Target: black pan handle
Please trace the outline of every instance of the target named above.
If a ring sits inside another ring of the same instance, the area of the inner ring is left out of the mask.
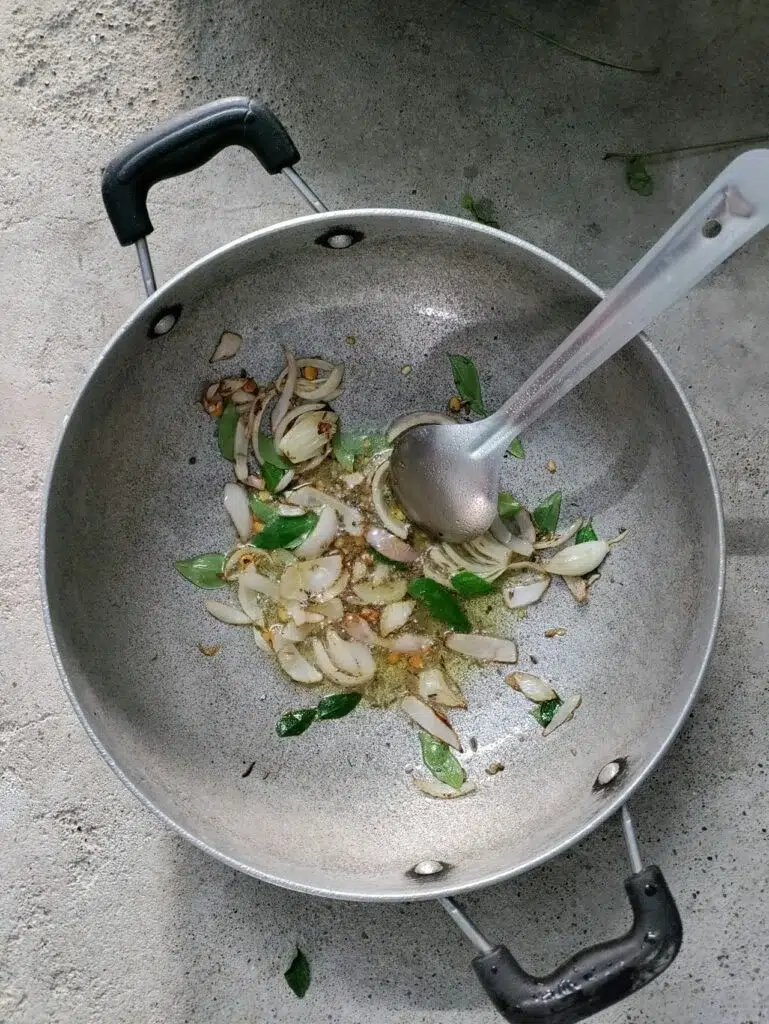
[[[147,198],[150,188],[159,181],[186,173],[199,167],[228,146],[239,144],[253,153],[268,173],[276,174],[295,165],[301,159],[298,151],[282,124],[268,108],[258,100],[241,97],[230,97],[211,102],[182,114],[144,135],[123,149],[104,169],[102,179],[102,196],[108,215],[121,245],[125,246],[139,242],[152,232],[153,228],[147,209]]]
[[[574,1024],[616,1003],[661,975],[675,959],[682,941],[682,924],[677,907],[660,869],[656,866],[649,866],[627,878],[625,886],[634,917],[633,926],[624,936],[581,951],[548,976],[537,978],[526,973],[505,946],[497,946],[473,959],[473,966],[486,992],[508,1024]]]

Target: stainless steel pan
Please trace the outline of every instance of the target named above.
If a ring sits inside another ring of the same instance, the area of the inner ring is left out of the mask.
[[[724,545],[717,485],[703,438],[681,391],[657,353],[640,337],[568,398],[526,438],[528,459],[508,462],[506,486],[534,500],[553,488],[543,465],[553,457],[568,510],[593,513],[604,531],[628,528],[587,608],[576,607],[564,588],[519,624],[519,645],[559,687],[584,695],[579,714],[546,740],[494,669],[477,673],[461,728],[478,743],[468,771],[482,782],[475,797],[431,802],[412,787],[407,772],[417,756],[414,736],[396,714],[370,708],[292,741],[276,737],[274,720],[300,696],[253,648],[249,638],[212,622],[173,567],[173,559],[226,542],[230,534],[218,496],[229,475],[197,400],[212,372],[207,361],[223,328],[245,336],[238,361],[258,378],[271,378],[281,365],[283,343],[347,363],[346,388],[337,406],[347,426],[381,424],[410,409],[444,406],[448,385],[446,352],[469,353],[479,366],[489,406],[499,405],[596,301],[601,292],[577,271],[517,237],[465,220],[424,212],[378,209],[328,212],[293,169],[299,155],[279,122],[255,100],[227,99],[186,114],[129,147],[105,171],[104,198],[121,244],[137,244],[148,297],[107,345],[67,419],[50,474],[43,527],[44,603],[50,638],[67,693],[99,751],[141,801],[200,848],[257,878],[309,893],[358,900],[440,899],[480,950],[475,967],[500,1010],[512,1021],[577,1021],[646,983],[672,961],[681,938],[679,917],[658,868],[642,868],[625,811],[633,872],[627,884],[637,923],[627,937],[581,953],[544,981],[525,976],[507,951],[486,942],[448,897],[509,878],[562,852],[622,807],[670,745],[696,694],[712,645],[721,603]],[[271,173],[282,172],[318,212],[242,237],[200,260],[156,290],[149,260],[146,197],[152,183],[198,166],[230,143],[249,147]],[[201,657],[197,644],[222,640],[223,652],[213,659]],[[494,759],[507,770],[491,778],[482,771]],[[545,639],[550,626],[565,626],[567,636]]]

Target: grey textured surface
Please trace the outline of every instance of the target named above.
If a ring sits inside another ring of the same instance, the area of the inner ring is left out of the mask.
[[[74,5],[38,0],[0,8],[0,76],[5,114],[0,212],[0,321],[3,325],[2,548],[2,681],[0,821],[2,828],[0,1018],[12,1022],[263,1021],[490,1022],[494,1019],[467,972],[464,943],[434,905],[378,907],[321,902],[273,890],[212,862],[173,836],[135,803],[93,751],[65,700],[44,641],[34,570],[40,486],[58,426],[85,372],[140,294],[132,254],[117,252],[99,205],[98,170],[118,142],[183,106],[228,93],[262,92],[283,115],[304,156],[304,172],[330,205],[407,205],[456,213],[463,190],[494,198],[502,225],[565,258],[602,284],[611,283],[725,162],[723,154],[660,165],[655,194],[646,200],[624,190],[621,167],[600,160],[606,149],[646,149],[766,131],[765,46],[769,17],[760,3],[531,4],[508,8],[574,45],[615,58],[662,63],[660,76],[643,77],[586,64],[524,36],[496,17],[453,4],[276,4]],[[753,1023],[765,1018],[766,902],[766,612],[768,428],[765,278],[769,244],[766,235],[741,252],[652,332],[697,409],[722,477],[730,552],[728,600],[718,647],[700,702],[671,755],[633,804],[643,851],[662,866],[680,902],[686,933],[684,951],[663,980],[602,1017],[603,1024],[672,1024],[687,1021]],[[617,829],[611,824],[546,869],[468,899],[479,923],[537,968],[550,967],[579,943],[620,930],[626,919],[619,892],[626,867]],[[160,278],[242,231],[298,213],[295,197],[254,171],[244,154],[227,154],[180,185],[164,184],[155,191],[153,252]],[[304,1004],[293,999],[281,977],[297,940],[311,958],[316,979]]]

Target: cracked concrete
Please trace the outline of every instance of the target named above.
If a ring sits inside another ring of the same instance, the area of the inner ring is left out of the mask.
[[[171,834],[130,798],[92,749],[63,696],[44,638],[35,573],[40,490],[59,425],[91,362],[140,297],[132,253],[118,250],[100,206],[98,170],[119,144],[176,110],[221,95],[259,92],[283,115],[303,154],[303,171],[330,206],[411,206],[457,213],[464,190],[492,199],[503,227],[549,249],[605,285],[615,280],[727,161],[722,152],[655,165],[656,192],[646,199],[625,190],[621,166],[601,161],[605,150],[642,150],[757,134],[769,130],[765,57],[769,12],[758,0],[583,4],[574,0],[494,2],[484,11],[456,2],[245,2],[111,0],[80,5],[64,0],[0,2],[0,83],[4,100],[0,202],[0,321],[2,328],[0,475],[0,701],[0,1020],[9,1024],[304,1021],[491,1024],[495,1017],[472,982],[464,943],[436,906],[345,906],[276,891],[212,862]],[[767,348],[769,235],[756,239],[658,325],[652,335],[696,406],[722,479],[729,545],[728,598],[718,646],[698,704],[675,747],[634,804],[642,850],[663,867],[681,906],[686,936],[681,956],[662,980],[599,1018],[602,1024],[753,1024],[766,1018],[767,754],[766,744],[769,367]],[[610,824],[567,856],[515,882],[476,895],[467,901],[487,934],[506,940],[532,969],[550,968],[579,944],[604,938],[625,924],[620,882],[627,868],[617,830]],[[265,178],[244,154],[229,152],[182,182],[164,183],[153,192],[153,255],[161,278],[227,239],[302,211],[281,183]],[[499,16],[506,11],[579,48],[625,63],[662,65],[659,76],[637,75],[585,63],[523,34]],[[281,976],[297,941],[311,957],[315,981],[302,1004],[289,993]]]

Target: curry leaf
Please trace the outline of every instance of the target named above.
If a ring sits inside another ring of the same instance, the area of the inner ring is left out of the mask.
[[[474,219],[480,223],[496,228],[500,227],[499,222],[495,219],[493,206],[490,200],[483,198],[475,200],[470,193],[465,193],[462,198],[462,207],[471,214]]]
[[[249,504],[252,514],[265,525],[280,517],[280,513],[276,507],[263,502],[251,491],[249,494]]]
[[[471,596],[491,593],[495,590],[492,584],[478,575],[470,571],[460,571],[451,577],[451,583],[455,590],[462,596]]]
[[[590,519],[575,535],[574,543],[577,544],[599,540],[598,536],[592,526],[592,522]]]
[[[337,461],[346,471],[350,472],[354,470],[356,457],[368,458],[390,446],[388,440],[384,435],[347,432],[337,432],[332,439],[332,451]]]
[[[507,449],[507,454],[519,459],[525,459],[525,452],[520,438],[514,438],[510,443]]]
[[[541,726],[545,727],[550,724],[556,712],[563,702],[556,694],[556,697],[538,704],[532,709],[531,713]]]
[[[225,459],[234,462],[234,445],[235,433],[240,414],[238,406],[233,403],[228,403],[225,407],[221,416],[218,421],[217,438],[220,452]]]
[[[279,516],[267,524],[264,529],[253,538],[251,542],[255,547],[270,550],[295,546],[303,541],[314,528],[318,520],[317,514],[313,512],[307,512],[298,516]]]
[[[311,973],[309,963],[303,952],[297,947],[295,956],[291,964],[284,974],[285,979],[290,988],[298,998],[303,998],[309,987],[311,979]]]
[[[218,553],[207,553],[176,561],[175,565],[180,574],[195,585],[203,589],[213,589],[225,586],[226,582],[223,578],[225,555]]]
[[[451,626],[454,631],[462,633],[469,633],[472,627],[470,621],[458,602],[455,595],[448,588],[429,578],[423,577],[411,581],[408,585],[408,593],[424,603],[434,618]]]
[[[562,494],[559,490],[550,495],[536,508],[531,513],[532,519],[539,534],[554,534],[557,528],[560,514]]]
[[[305,732],[312,724],[316,718],[317,712],[315,708],[305,708],[287,712],[281,716],[276,725],[276,731],[278,736],[282,738],[296,736]]]
[[[262,475],[266,487],[270,492],[274,492],[276,488],[285,474],[286,470],[271,463],[265,461],[261,468]]]
[[[640,156],[634,155],[627,159],[625,167],[625,173],[626,181],[630,189],[643,196],[647,197],[653,194],[654,186],[653,180]]]
[[[318,721],[342,718],[354,710],[360,702],[362,695],[358,692],[345,692],[328,695],[318,703],[316,717]]]
[[[458,394],[462,401],[468,403],[472,411],[481,416],[485,416],[486,412],[483,401],[477,369],[472,359],[463,355],[449,355],[454,381]]]
[[[286,470],[291,468],[291,464],[278,453],[273,438],[261,431],[258,439],[259,453],[263,464],[268,464]]]
[[[498,513],[501,518],[514,517],[523,510],[524,506],[508,491],[499,492],[498,499]]]
[[[441,782],[455,789],[460,789],[465,780],[466,776],[464,769],[447,744],[425,732],[420,730],[420,739],[423,761],[433,776]]]

